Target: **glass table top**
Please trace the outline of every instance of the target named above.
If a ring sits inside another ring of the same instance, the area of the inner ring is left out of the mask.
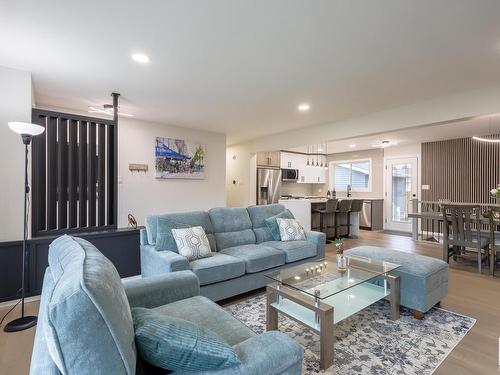
[[[335,261],[322,260],[313,262],[306,263],[296,266],[272,272],[265,274],[271,279],[310,295],[322,299],[327,298],[360,284],[387,273],[400,267],[399,265],[385,261],[356,256],[345,256],[346,262],[346,270],[338,270],[337,266]]]

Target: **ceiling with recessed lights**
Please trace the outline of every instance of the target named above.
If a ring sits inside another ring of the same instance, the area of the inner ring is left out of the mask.
[[[496,0],[426,0],[416,1],[318,0],[314,1],[296,0],[217,0],[204,2],[184,0],[146,2],[127,0],[54,1],[20,0],[1,2],[0,10],[0,65],[31,71],[37,105],[68,108],[80,111],[108,103],[110,92],[121,92],[121,110],[142,119],[180,126],[227,133],[229,144],[287,130],[338,121],[451,94],[500,84],[500,2]],[[149,63],[138,63],[130,56],[140,53],[149,59]],[[301,103],[310,104],[309,112],[297,110]]]
[[[354,139],[346,139],[328,142],[326,149],[331,153],[352,152],[356,151],[369,150],[399,146],[406,146],[419,143],[469,137],[477,136],[500,135],[500,113],[488,116],[481,116],[476,118],[453,121],[441,124],[437,124],[406,129],[402,130],[369,135],[355,138],[356,143],[352,143]],[[289,149],[289,151],[302,152],[311,152],[311,146],[304,145],[299,147]],[[498,140],[495,136],[494,140]]]

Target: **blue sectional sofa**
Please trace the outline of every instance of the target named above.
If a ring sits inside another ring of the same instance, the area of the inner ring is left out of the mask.
[[[303,241],[295,241],[283,242],[274,240],[265,220],[286,210],[284,206],[279,204],[247,207],[243,208],[214,208],[206,212],[199,211],[195,212],[149,215],[146,220],[146,229],[141,230],[141,271],[143,278],[175,271],[191,270],[198,276],[201,287],[201,294],[215,301],[230,297],[265,286],[270,280],[263,275],[270,271],[324,257],[326,238],[324,232],[306,232],[307,239]],[[155,248],[159,218],[165,218],[175,222],[204,228],[215,255],[189,262],[186,258],[178,254],[176,248],[159,251]]]
[[[158,369],[144,362],[137,354],[131,308],[138,307],[153,309],[162,314],[184,319],[214,332],[233,348],[241,363],[233,367],[215,371],[189,372],[189,374],[240,375],[300,375],[303,349],[294,341],[284,334],[274,331],[257,335],[246,326],[209,299],[199,296],[199,279],[190,271],[167,273],[154,277],[133,279],[122,282],[113,264],[91,244],[83,239],[63,235],[52,243],[49,250],[49,264],[44,279],[30,371],[30,375],[67,375],[104,374],[109,375],[186,374],[178,371],[172,372]]]

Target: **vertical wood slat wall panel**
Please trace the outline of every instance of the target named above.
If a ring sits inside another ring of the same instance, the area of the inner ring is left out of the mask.
[[[78,121],[72,119],[69,124],[69,134],[68,157],[68,201],[69,207],[68,228],[77,228],[77,216],[78,208],[77,210],[78,199],[77,195],[78,179],[78,143],[77,145],[78,137]]]
[[[32,147],[32,195],[33,199],[32,230],[33,237],[63,233],[116,228],[116,183],[116,133],[116,118],[113,121],[37,109],[33,109],[32,121],[45,127],[46,131],[41,135],[33,139]]]
[[[47,144],[47,198],[47,230],[56,229],[57,227],[57,151],[56,147],[57,143],[57,117],[49,116],[46,130]]]
[[[96,226],[96,123],[92,122],[89,125],[88,145],[87,166],[87,180],[88,218],[88,227]]]
[[[117,132],[114,126],[107,126],[108,134],[107,170],[108,172],[107,179],[107,203],[108,211],[107,213],[108,225],[116,225],[117,195],[116,189],[117,181],[117,164],[116,159],[117,155],[116,152]]]
[[[46,137],[47,133],[45,132],[40,135],[33,138],[32,143],[32,206],[34,210],[34,214],[32,216],[32,232],[35,233],[40,230],[46,230]],[[47,118],[34,113],[32,117],[33,123],[46,127]]]
[[[105,189],[106,153],[106,143],[105,136],[106,124],[98,124],[98,165],[97,169],[98,179],[98,189],[97,193],[98,197],[98,219],[97,226],[105,225],[106,206],[105,205],[106,200],[105,193]]]
[[[422,143],[422,185],[430,185],[430,190],[422,190],[422,201],[437,201],[441,199],[448,199],[455,202],[488,203],[494,203],[489,194],[490,190],[500,182],[500,143],[492,143],[482,142],[468,138],[463,138],[443,141]],[[496,138],[500,135],[492,135],[491,138]]]
[[[79,227],[85,227],[88,225],[87,220],[87,141],[88,143],[87,136],[88,123],[85,121],[80,121],[79,126],[79,143],[78,162],[79,204]]]
[[[58,131],[57,154],[58,152],[57,161],[57,190],[58,222],[57,229],[64,229],[68,227],[67,218],[67,207],[68,171],[68,153],[67,134],[68,120],[66,119],[60,118],[58,122]]]

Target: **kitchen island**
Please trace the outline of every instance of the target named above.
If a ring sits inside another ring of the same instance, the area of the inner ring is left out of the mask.
[[[324,209],[327,199],[320,197],[307,197],[309,198],[293,199],[280,199],[279,203],[283,205],[290,210],[297,220],[299,221],[306,231],[313,229],[319,231],[319,214],[313,214],[312,209]],[[350,235],[355,237],[359,236],[360,217],[359,212],[354,212],[349,214],[351,227],[350,231]],[[326,225],[332,226],[331,219],[326,218]],[[327,237],[333,236],[332,229],[328,229]],[[352,198],[339,198],[339,200],[346,199],[354,199]]]

